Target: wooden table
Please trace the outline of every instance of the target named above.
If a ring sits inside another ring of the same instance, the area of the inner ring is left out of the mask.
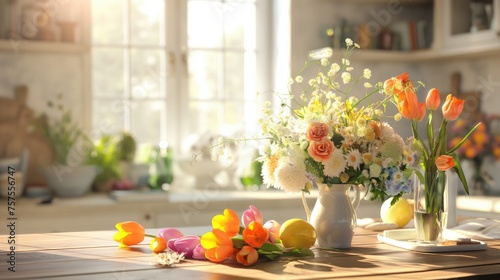
[[[488,242],[488,250],[482,251],[443,253],[421,253],[409,251],[378,242],[375,232],[367,232],[360,229],[356,232],[351,249],[340,251],[316,251],[316,258],[281,258],[275,261],[260,261],[252,267],[244,267],[232,262],[217,264],[207,261],[187,260],[173,267],[162,267],[153,265],[154,258],[149,248],[147,238],[142,244],[129,249],[120,249],[112,239],[114,231],[102,231],[32,234],[22,234],[15,236],[16,244],[15,251],[15,272],[9,271],[10,248],[8,244],[9,235],[0,235],[0,279],[159,279],[334,279],[339,278],[358,279],[446,279],[476,276],[470,279],[483,279],[479,275],[489,275],[487,279],[500,279],[491,274],[500,274],[500,240]],[[190,228],[191,232],[184,232],[185,234],[204,233],[200,228]],[[153,234],[157,231],[147,230]]]

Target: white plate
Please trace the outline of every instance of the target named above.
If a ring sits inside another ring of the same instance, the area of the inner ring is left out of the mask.
[[[444,246],[439,243],[430,243],[418,242],[415,240],[402,240],[394,239],[387,237],[382,234],[377,235],[378,240],[384,243],[395,246],[401,248],[414,251],[423,252],[449,252],[466,251],[487,250],[487,244],[482,241],[472,239],[471,241],[479,242],[479,244],[462,245],[448,246]]]

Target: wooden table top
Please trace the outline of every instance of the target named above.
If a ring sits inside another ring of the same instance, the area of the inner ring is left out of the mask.
[[[20,234],[15,236],[15,272],[9,271],[9,256],[12,252],[8,243],[9,235],[0,235],[0,279],[168,279],[344,279],[445,279],[467,277],[477,275],[500,274],[500,240],[489,241],[487,250],[480,251],[437,253],[422,253],[409,251],[379,242],[375,233],[357,229],[351,249],[339,251],[315,251],[316,257],[300,258],[280,258],[274,261],[261,261],[250,267],[244,267],[232,261],[220,264],[197,260],[186,260],[173,267],[154,266],[154,257],[148,245],[149,237],[139,245],[128,249],[119,248],[112,237],[116,231],[102,231],[32,234]],[[155,230],[147,232],[154,234]]]

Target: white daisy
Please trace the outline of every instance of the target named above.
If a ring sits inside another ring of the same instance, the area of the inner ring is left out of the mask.
[[[393,173],[393,177],[392,179],[393,181],[398,183],[402,182],[405,178],[403,172],[399,171],[397,171]]]
[[[359,169],[360,165],[362,162],[362,157],[359,151],[360,150],[350,150],[348,154],[346,155],[345,156],[347,163],[347,165],[352,167],[355,169]]]

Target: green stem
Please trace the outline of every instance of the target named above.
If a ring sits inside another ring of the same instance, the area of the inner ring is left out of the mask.
[[[145,237],[156,238],[157,236],[156,235],[146,234],[145,233]]]
[[[421,147],[424,154],[424,159],[428,159],[428,155],[429,153],[426,148],[424,144],[423,146],[423,142],[421,139],[420,135],[418,131],[418,125],[417,121],[412,120],[411,124],[412,128],[412,132],[414,136],[415,139],[414,140],[419,142],[422,143],[422,147]]]

